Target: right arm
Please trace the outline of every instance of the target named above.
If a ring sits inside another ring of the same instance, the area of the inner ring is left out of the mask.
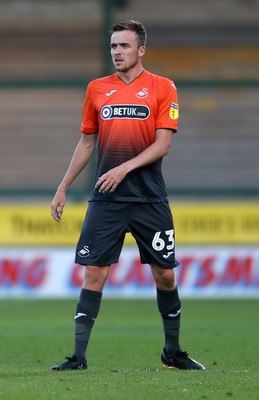
[[[61,182],[58,188],[51,204],[51,214],[56,221],[60,222],[62,217],[63,209],[65,205],[66,197],[66,192],[69,187],[75,179],[85,167],[91,158],[95,150],[96,146],[96,142],[97,134],[82,134],[81,138],[75,150],[69,166],[62,181]]]

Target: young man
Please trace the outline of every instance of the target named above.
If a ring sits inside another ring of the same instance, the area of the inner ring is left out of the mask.
[[[179,336],[181,305],[175,281],[174,270],[178,263],[175,259],[174,227],[161,170],[162,159],[169,151],[173,135],[177,131],[178,115],[178,104],[176,88],[172,81],[150,73],[144,70],[141,61],[146,49],[146,31],[141,23],[131,20],[116,24],[111,29],[111,54],[116,73],[110,76],[91,81],[88,87],[84,104],[81,128],[82,136],[76,148],[69,167],[56,193],[51,205],[53,218],[59,222],[63,212],[66,191],[77,176],[86,166],[93,154],[98,140],[98,160],[96,182],[90,197],[88,210],[77,247],[75,261],[85,266],[85,275],[75,317],[75,345],[73,354],[64,363],[50,368],[56,371],[73,370],[87,368],[86,351],[92,328],[99,312],[103,288],[108,277],[111,264],[118,262],[119,257],[126,232],[131,232],[136,240],[139,249],[141,262],[150,265],[157,289],[157,305],[162,318],[165,336],[165,344],[160,358],[164,365],[181,369],[205,369],[202,365],[189,357],[187,353],[182,351],[179,342]]]

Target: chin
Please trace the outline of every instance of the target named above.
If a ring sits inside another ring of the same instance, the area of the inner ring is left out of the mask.
[[[117,71],[123,72],[127,69],[121,66],[115,66],[116,71]]]

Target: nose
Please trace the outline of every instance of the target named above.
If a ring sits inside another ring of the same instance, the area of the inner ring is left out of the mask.
[[[121,47],[122,46],[118,45],[114,48],[114,54],[117,55],[121,54]]]

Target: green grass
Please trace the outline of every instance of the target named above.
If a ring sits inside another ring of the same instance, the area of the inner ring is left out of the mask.
[[[155,300],[110,300],[104,299],[99,317],[95,325],[88,352],[88,371],[55,372],[49,370],[50,366],[63,361],[65,355],[69,355],[73,349],[73,318],[76,300],[0,300],[0,341],[1,349],[0,372],[0,399],[7,400],[17,399],[22,400],[82,399],[93,400],[149,400],[172,399],[187,400],[206,399],[210,400],[235,399],[253,400],[259,398],[259,300],[184,300],[181,341],[183,349],[188,351],[192,357],[205,364],[206,371],[182,371],[164,368],[159,361],[163,340],[162,327]]]

